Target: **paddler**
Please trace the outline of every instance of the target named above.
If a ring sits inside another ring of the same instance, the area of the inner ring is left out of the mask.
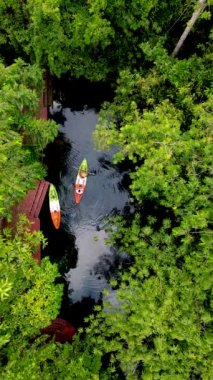
[[[78,181],[79,188],[77,190],[76,188],[76,192],[79,194],[82,194],[83,192],[83,186],[85,186],[85,179],[88,175],[88,173],[86,171],[82,170],[81,170],[79,174],[79,178],[80,177]]]
[[[86,172],[87,171],[81,170],[79,174],[81,178],[83,178],[87,177],[88,173]]]

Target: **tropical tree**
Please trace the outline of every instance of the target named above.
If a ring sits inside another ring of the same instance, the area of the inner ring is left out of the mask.
[[[1,363],[8,363],[17,353],[17,347],[24,349],[25,345],[29,345],[29,340],[35,338],[40,333],[40,329],[48,325],[57,315],[59,310],[62,293],[61,285],[55,285],[54,282],[58,275],[57,269],[56,265],[52,265],[46,257],[39,266],[33,258],[33,255],[41,241],[45,245],[45,241],[40,232],[32,233],[30,229],[30,223],[26,221],[20,221],[17,227],[17,234],[13,237],[9,229],[4,231],[0,238],[0,296],[1,300],[0,309],[1,322],[0,326],[1,336],[0,343],[1,341]]]
[[[175,44],[173,32],[178,20],[178,26],[183,28],[191,15],[197,1],[156,1],[132,0],[128,2],[121,0],[115,2],[110,0],[102,1],[95,0],[83,2],[79,0],[74,2],[58,0],[36,0],[18,1],[11,0],[0,3],[0,18],[1,22],[0,35],[0,42],[3,54],[7,57],[22,56],[25,60],[35,63],[48,70],[53,74],[59,76],[63,73],[70,72],[72,76],[78,77],[82,76],[94,80],[102,80],[108,77],[115,77],[120,69],[128,68],[139,68],[144,66],[144,56],[139,47],[142,42],[152,41],[155,45],[161,38],[167,47],[173,51]],[[199,42],[199,33],[194,32],[193,38]],[[199,21],[195,25],[199,27]]]
[[[212,221],[211,195],[212,179],[212,107],[213,103],[212,90],[212,55],[209,40],[205,52],[202,48],[200,54],[178,61],[168,55],[160,44],[151,47],[150,43],[143,43],[141,47],[146,57],[151,63],[149,70],[134,71],[126,70],[121,72],[113,103],[104,105],[94,137],[99,148],[108,148],[116,142],[119,148],[114,157],[114,163],[124,162],[131,167],[130,186],[136,214],[126,222],[117,217],[117,228],[113,227],[110,243],[118,246],[119,250],[128,254],[134,258],[133,264],[127,273],[123,273],[121,282],[112,281],[110,285],[116,289],[117,306],[104,302],[104,308],[96,307],[98,314],[95,321],[91,320],[91,325],[88,330],[94,333],[93,340],[104,355],[107,355],[112,378],[121,369],[123,377],[129,379],[212,379],[211,353],[212,293],[212,255],[211,251],[212,239],[211,225]]]
[[[118,218],[116,231],[112,232],[111,243],[118,244],[120,250],[134,257],[134,263],[128,273],[123,274],[121,283],[117,291],[118,306],[113,306],[108,303],[104,304],[104,308],[107,312],[102,311],[89,330],[95,332],[94,342],[99,342],[99,349],[111,357],[112,370],[116,373],[118,365],[127,379],[192,379],[197,378],[210,380],[212,376],[211,336],[212,280],[211,252],[212,238],[211,225],[212,217],[211,198],[211,162],[212,152],[211,139],[212,111],[213,99],[211,94],[206,102],[194,105],[190,126],[181,128],[184,118],[182,112],[174,107],[169,101],[164,101],[152,111],[144,110],[142,115],[133,105],[131,114],[125,116],[122,127],[111,132],[109,127],[106,132],[110,137],[109,141],[117,141],[120,149],[115,156],[115,162],[129,159],[135,168],[131,175],[131,188],[138,211],[133,220],[126,223]],[[114,280],[111,286],[119,286]]]
[[[53,140],[57,133],[58,129],[57,125],[52,121],[38,120],[37,115],[39,106],[38,101],[42,88],[42,73],[38,67],[26,65],[23,61],[19,59],[12,66],[5,67],[2,63],[0,69],[0,101],[1,105],[0,116],[0,123],[1,127],[0,136],[0,167],[1,171],[0,192],[0,215],[8,218],[13,205],[23,198],[27,191],[35,186],[35,181],[45,176],[45,170],[40,161],[43,150],[47,143]]]

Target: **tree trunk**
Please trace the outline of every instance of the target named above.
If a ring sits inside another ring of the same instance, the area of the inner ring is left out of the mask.
[[[194,24],[206,6],[207,5],[206,0],[199,0],[197,5],[197,9],[193,12],[192,16],[178,42],[172,54],[174,56],[176,56],[179,51],[185,40],[192,28]]]

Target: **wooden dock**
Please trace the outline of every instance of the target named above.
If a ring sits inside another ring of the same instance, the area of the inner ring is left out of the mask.
[[[29,191],[23,200],[23,201],[13,208],[13,228],[15,228],[18,218],[18,214],[25,214],[31,223],[31,231],[40,231],[40,217],[39,219],[41,209],[47,192],[49,188],[49,182],[43,180],[37,182],[35,189]],[[37,261],[41,261],[41,247],[39,246],[37,250],[34,254],[34,256]]]

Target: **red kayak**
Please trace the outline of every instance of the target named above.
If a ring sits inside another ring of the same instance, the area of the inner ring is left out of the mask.
[[[88,173],[88,166],[87,161],[88,160],[84,159],[81,164],[79,168],[75,184],[74,189],[74,193],[75,203],[78,204],[79,204],[82,198],[86,188],[86,185]]]

